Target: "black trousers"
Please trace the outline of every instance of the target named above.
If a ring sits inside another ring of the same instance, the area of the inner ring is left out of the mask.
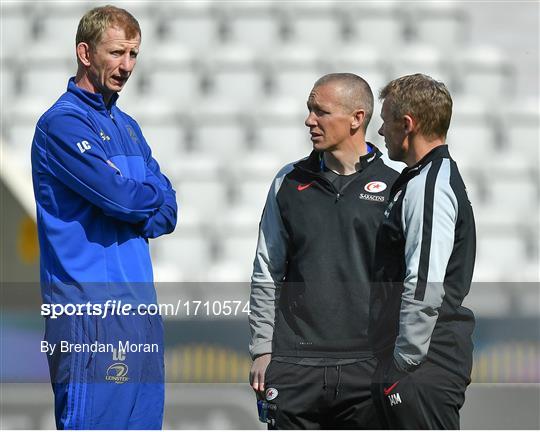
[[[280,362],[272,360],[266,371],[265,385],[267,401],[276,406],[268,412],[274,423],[269,429],[381,429],[372,401],[370,389],[371,378],[376,366],[376,358],[351,364],[339,366],[309,366]]]
[[[385,429],[460,429],[459,411],[464,402],[466,388],[468,383],[462,378],[428,361],[411,373],[403,373],[398,371],[390,360],[381,360],[373,377],[372,388],[373,398],[380,421]]]

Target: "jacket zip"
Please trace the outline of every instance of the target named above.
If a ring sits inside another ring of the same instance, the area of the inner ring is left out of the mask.
[[[331,182],[323,176],[311,170],[310,170],[298,165],[297,168],[300,170],[310,174],[317,178],[321,180],[330,186],[332,190],[333,190],[336,197],[335,202],[337,203],[344,194],[343,192],[353,183],[358,180],[359,176],[358,176],[354,179],[346,184],[341,191],[338,191],[332,182]]]

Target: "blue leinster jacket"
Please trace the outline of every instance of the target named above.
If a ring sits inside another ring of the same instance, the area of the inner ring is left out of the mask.
[[[138,304],[156,302],[148,240],[173,231],[176,224],[177,208],[175,193],[168,179],[163,175],[137,123],[116,106],[116,94],[107,107],[101,95],[88,92],[76,86],[73,79],[69,81],[67,91],[38,121],[32,145],[32,170],[41,258],[40,267],[43,302],[48,303],[103,303],[107,300],[120,300],[125,303]]]

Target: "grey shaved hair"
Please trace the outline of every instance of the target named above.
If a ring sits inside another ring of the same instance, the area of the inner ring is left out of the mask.
[[[366,130],[373,113],[374,101],[374,95],[367,81],[355,74],[351,73],[330,73],[319,78],[315,83],[313,89],[328,84],[338,84],[342,98],[342,106],[345,110],[352,111],[362,109],[365,113],[365,117],[363,125],[364,131]]]

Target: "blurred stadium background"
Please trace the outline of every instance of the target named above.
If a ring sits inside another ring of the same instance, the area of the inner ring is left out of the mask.
[[[462,418],[463,428],[539,428],[540,380],[539,205],[539,2],[329,1],[148,1],[110,2],[130,10],[141,24],[143,42],[137,67],[117,105],[137,119],[163,170],[174,183],[181,209],[176,233],[151,243],[160,303],[182,300],[247,300],[259,218],[271,179],[281,166],[310,152],[309,136],[303,122],[306,114],[305,101],[314,81],[324,73],[349,70],[368,79],[375,93],[391,78],[421,71],[447,83],[454,98],[454,112],[448,144],[464,176],[477,220],[478,248],[475,280],[467,304],[477,313],[475,367]],[[66,88],[67,78],[76,72],[74,41],[78,20],[87,9],[106,2],[69,1],[65,2],[1,0],[1,116],[1,325],[0,373],[2,378],[0,428],[53,428],[52,403],[44,355],[37,351],[43,324],[39,314],[38,253],[29,153],[36,120]],[[250,363],[247,351],[248,329],[245,313],[235,317],[169,317],[166,321],[168,394],[165,428],[257,428],[255,401],[246,383]],[[378,103],[368,132],[368,139],[383,150],[384,144],[376,132],[381,124]]]

